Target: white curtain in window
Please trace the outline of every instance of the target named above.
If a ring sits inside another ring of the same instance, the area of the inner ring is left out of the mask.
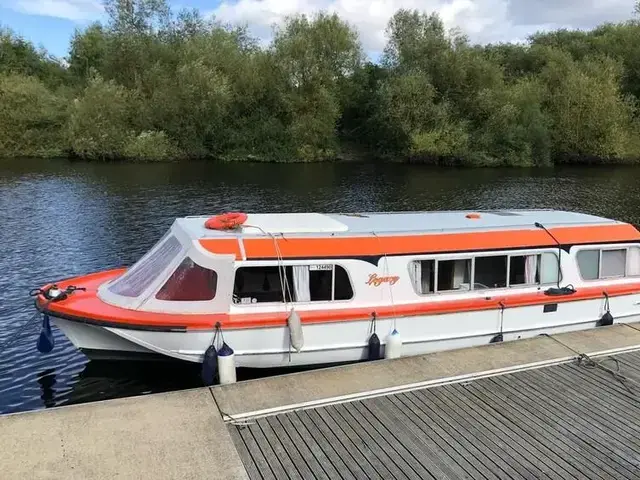
[[[410,265],[410,273],[411,279],[416,289],[420,293],[424,293],[422,286],[422,261],[413,261]]]
[[[640,248],[636,247],[631,247],[628,249],[627,262],[627,276],[640,276]]]
[[[467,264],[467,260],[456,260],[454,263],[454,268],[453,289],[458,289],[465,280],[465,275]]]
[[[310,293],[309,276],[310,278],[309,270],[309,266],[301,265],[303,266],[292,266],[293,276],[293,280],[295,295],[295,301],[300,302],[310,302]]]
[[[542,284],[547,284],[556,283],[559,277],[558,264],[558,259],[556,254],[550,253],[544,253],[541,257],[540,276],[540,280]]]
[[[601,278],[614,277],[622,277],[625,275],[626,259],[626,249],[602,251],[601,266]]]
[[[536,283],[536,277],[538,265],[538,255],[527,255],[525,262],[525,284],[531,285]]]

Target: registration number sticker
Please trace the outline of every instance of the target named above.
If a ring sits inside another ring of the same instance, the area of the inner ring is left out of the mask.
[[[310,265],[310,271],[329,271],[333,269],[333,265],[331,264],[320,264],[318,265]]]

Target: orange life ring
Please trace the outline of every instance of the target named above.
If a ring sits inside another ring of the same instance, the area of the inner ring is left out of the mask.
[[[231,212],[222,214],[209,218],[205,223],[205,227],[209,229],[220,230],[224,230],[233,229],[238,227],[246,222],[248,216],[246,213],[238,212]]]

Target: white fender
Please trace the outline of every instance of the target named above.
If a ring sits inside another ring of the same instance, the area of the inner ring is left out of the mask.
[[[291,346],[297,351],[295,352],[300,352],[304,344],[303,332],[300,318],[296,311],[292,310],[287,320],[288,328],[289,326]]]
[[[402,342],[400,335],[397,330],[394,329],[391,334],[387,338],[385,349],[385,359],[399,358],[401,356]]]
[[[234,353],[233,349],[229,347],[225,342],[218,352],[218,368],[220,384],[229,384],[237,382]]]

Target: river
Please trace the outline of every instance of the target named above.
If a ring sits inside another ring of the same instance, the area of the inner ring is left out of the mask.
[[[165,164],[107,164],[18,159],[0,161],[0,346],[35,313],[28,291],[52,280],[130,264],[140,257],[170,226],[175,217],[235,210],[254,212],[290,212],[303,211],[342,212],[456,209],[551,208],[574,210],[607,216],[640,225],[640,167],[571,167],[540,169],[449,169],[399,164],[228,164],[206,163]],[[40,354],[35,347],[39,329],[34,326],[20,335],[15,343],[0,351],[0,414],[77,403],[200,386],[198,366],[179,363],[90,362],[56,329],[56,348],[49,354]],[[240,378],[275,372],[240,372]]]

